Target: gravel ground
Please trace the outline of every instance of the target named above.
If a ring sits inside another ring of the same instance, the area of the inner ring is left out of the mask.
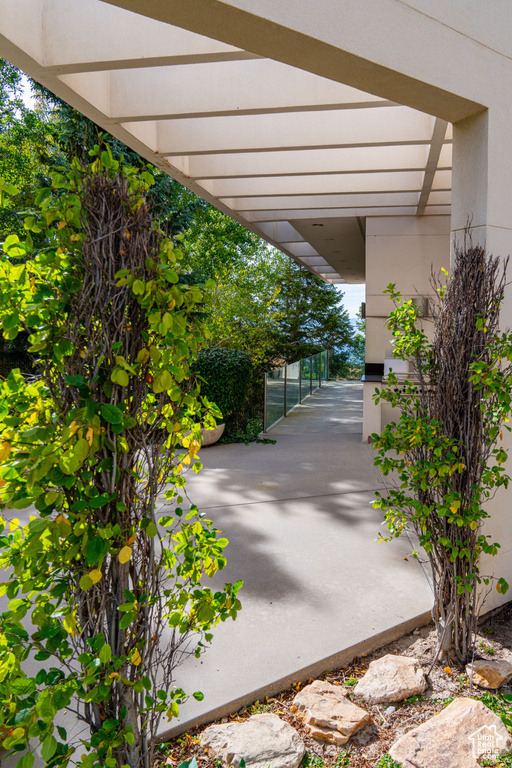
[[[290,709],[295,694],[308,683],[299,683],[276,696],[254,704],[216,722],[242,721],[257,713],[272,712],[284,719],[300,733],[306,745],[307,752],[303,764],[317,768],[335,766],[339,768],[375,768],[382,757],[399,737],[439,712],[454,698],[460,696],[480,697],[485,691],[471,686],[464,668],[454,661],[436,663],[428,676],[429,687],[422,696],[413,697],[401,703],[370,706],[353,694],[353,687],[364,674],[372,660],[388,653],[416,657],[427,672],[431,665],[436,645],[435,631],[431,625],[414,632],[370,654],[355,658],[351,664],[333,671],[327,671],[320,677],[335,685],[344,686],[350,700],[369,711],[373,721],[360,731],[342,747],[334,747],[314,740],[309,737],[302,723]],[[512,662],[512,603],[480,625],[475,647],[475,658],[502,659]],[[200,768],[219,768],[217,764],[206,755],[199,745],[200,734],[207,726],[201,726],[161,746],[161,765],[177,766],[195,756]],[[512,686],[504,686],[500,692],[512,693]]]

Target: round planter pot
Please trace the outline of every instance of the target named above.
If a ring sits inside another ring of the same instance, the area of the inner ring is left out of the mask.
[[[224,423],[217,425],[216,429],[206,429],[202,428],[201,431],[203,438],[202,446],[208,446],[213,444],[217,442],[221,437],[223,433],[225,428],[225,424]]]

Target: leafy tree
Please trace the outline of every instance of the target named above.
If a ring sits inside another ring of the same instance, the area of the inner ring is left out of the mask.
[[[284,262],[276,280],[279,291],[276,301],[280,319],[278,329],[271,344],[270,353],[271,359],[291,362],[315,353],[321,348],[329,348],[343,346],[351,340],[352,330],[348,314],[342,305],[342,295],[334,285],[327,284],[318,277],[289,259],[283,257]]]
[[[52,187],[41,190],[36,197],[42,216],[25,221],[26,237],[9,236],[4,243],[5,256],[0,259],[0,327],[9,340],[21,332],[29,334],[30,352],[38,357],[39,376],[30,383],[15,369],[0,386],[0,504],[7,513],[1,523],[0,564],[8,574],[0,589],[9,599],[9,610],[0,615],[0,732],[4,749],[21,753],[39,740],[46,765],[66,766],[77,747],[64,728],[53,723],[58,712],[72,710],[89,726],[89,736],[82,734],[83,766],[148,768],[154,764],[156,732],[160,716],[175,717],[186,693],[173,687],[173,671],[185,652],[200,655],[215,623],[237,617],[239,583],[211,591],[206,580],[224,567],[226,542],[194,506],[182,510],[186,467],[201,468],[194,459],[200,446],[200,423],[213,427],[215,410],[200,395],[190,367],[206,339],[202,319],[206,289],[179,279],[182,255],[152,218],[145,196],[154,180],[149,174],[118,163],[109,151],[93,148],[89,167],[73,161],[69,172],[52,173]],[[44,663],[35,677],[27,676],[22,665],[29,657]],[[47,247],[34,251],[31,231],[44,228]],[[158,495],[164,492],[172,505],[165,516],[158,515]],[[30,750],[19,759],[17,768],[31,768],[35,758]],[[36,509],[22,522],[7,511]],[[30,629],[21,624],[28,617]]]

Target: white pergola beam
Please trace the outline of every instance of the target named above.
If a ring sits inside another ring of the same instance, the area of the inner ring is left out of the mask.
[[[413,144],[429,142],[432,134],[434,118],[401,106],[387,109],[372,108],[326,112],[322,115],[321,129],[317,113],[297,113],[288,119],[286,115],[275,114],[231,117],[210,117],[198,119],[183,119],[170,121],[138,122],[122,124],[123,128],[134,136],[148,143],[155,153],[166,156],[202,153],[294,149],[331,146],[335,147],[396,144]]]
[[[173,157],[173,163],[179,163],[194,179],[230,179],[239,177],[252,178],[271,176],[281,177],[290,176],[301,176],[306,174],[369,173],[380,171],[424,170],[428,155],[428,142],[423,144],[405,145],[353,147],[344,148],[278,151],[270,152],[223,154],[210,154],[194,156]]]
[[[333,109],[362,108],[369,106],[390,106],[390,103],[351,88],[287,66],[281,63],[263,59],[239,60],[205,64],[153,67],[150,73],[145,69],[118,70],[109,72],[106,82],[101,72],[61,75],[61,80],[95,106],[99,91],[106,90],[108,94],[108,118],[114,122],[173,119],[184,117],[193,117]]]
[[[448,124],[447,122],[438,118],[435,122],[427,163],[425,168],[423,184],[417,210],[417,216],[423,215],[425,208],[427,204],[439,163],[440,156]]]
[[[376,216],[411,216],[415,215],[417,204],[417,195],[413,205],[407,206],[394,206],[390,205],[382,206],[341,207],[317,209],[308,209],[265,210],[246,212],[244,218],[257,227],[260,222],[279,222],[305,219],[332,218]],[[449,206],[441,210],[443,206],[431,206],[439,213],[449,213]],[[426,209],[429,211],[430,205]]]
[[[300,210],[319,210],[331,208],[341,209],[346,208],[379,206],[377,207],[413,205],[417,206],[420,190],[414,190],[398,192],[393,191],[353,194],[355,193],[324,195],[303,195],[272,197],[221,199],[224,203],[234,211],[247,212],[262,210],[287,210],[291,209]]]
[[[292,195],[300,190],[300,195],[372,192],[412,190],[422,189],[423,171],[417,171],[385,172],[341,174],[337,175],[316,175],[289,177],[273,177],[203,181],[200,184],[212,194],[219,198],[254,197],[265,197],[283,195]]]

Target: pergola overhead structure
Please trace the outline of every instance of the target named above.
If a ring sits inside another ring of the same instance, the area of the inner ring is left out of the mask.
[[[451,198],[451,126],[446,120],[274,59],[99,0],[2,0],[0,7],[0,53],[170,175],[330,283],[356,283],[365,281],[365,218],[369,216],[417,216],[449,214]]]

